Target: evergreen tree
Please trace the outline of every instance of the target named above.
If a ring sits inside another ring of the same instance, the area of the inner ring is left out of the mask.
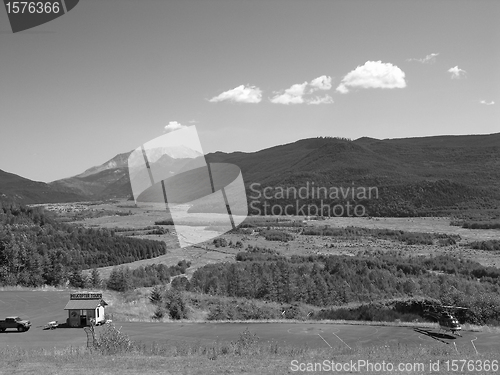
[[[157,286],[153,287],[153,288],[149,297],[150,302],[153,304],[157,305],[161,305],[161,304],[163,300],[162,294],[160,288]]]
[[[158,305],[152,317],[152,319],[159,320],[163,319],[163,318],[165,315],[165,311],[163,307]]]
[[[85,286],[86,280],[81,271],[77,269],[76,269],[70,274],[69,279],[69,285],[74,288],[84,288]]]
[[[165,294],[165,307],[168,309],[170,317],[173,319],[178,320],[187,318],[187,306],[181,293],[177,291],[173,290],[168,290]]]
[[[114,267],[106,284],[108,289],[114,290],[120,292],[124,292],[130,289],[131,285],[131,273],[129,269],[123,267],[117,268],[119,267]]]
[[[99,272],[95,267],[93,270],[92,268],[90,279],[90,283],[93,288],[99,288],[101,285],[101,280]]]

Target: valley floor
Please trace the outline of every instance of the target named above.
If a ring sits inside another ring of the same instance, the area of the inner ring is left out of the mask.
[[[407,245],[399,242],[363,237],[354,239],[344,240],[333,237],[294,235],[294,239],[288,242],[270,241],[258,235],[225,234],[220,237],[234,243],[241,241],[244,248],[217,247],[210,241],[182,249],[178,245],[174,226],[161,226],[170,229],[170,233],[162,234],[145,234],[144,228],[155,226],[155,222],[166,219],[163,212],[145,208],[136,208],[133,202],[125,201],[92,206],[93,210],[132,212],[132,215],[122,215],[90,217],[76,223],[91,228],[98,228],[136,230],[135,237],[164,241],[168,249],[168,254],[152,259],[147,259],[125,264],[132,269],[144,265],[162,263],[171,266],[183,259],[192,263],[188,275],[203,265],[220,262],[233,262],[236,254],[249,246],[257,246],[275,250],[284,255],[353,255],[361,251],[402,251],[410,255],[434,255],[447,254],[476,261],[485,266],[500,267],[500,251],[488,251],[472,249],[461,245],[475,241],[500,240],[500,229],[468,229],[450,225],[451,219],[442,217],[388,218],[354,217],[337,217],[324,220],[313,220],[305,222],[306,227],[321,227],[326,225],[336,228],[345,228],[350,226],[373,229],[389,229],[410,232],[437,233],[460,236],[460,240],[454,245],[443,246],[435,245]],[[98,269],[104,278],[108,277],[113,267],[105,267]],[[289,217],[295,220],[301,220],[301,217]],[[261,217],[249,217],[257,220]],[[270,220],[275,218],[265,217]]]

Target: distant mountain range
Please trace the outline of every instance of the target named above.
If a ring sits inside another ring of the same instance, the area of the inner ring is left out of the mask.
[[[128,197],[132,196],[127,162],[131,152],[120,154],[100,166],[93,167],[78,175],[68,178],[59,180],[49,183],[50,187],[56,191],[66,193],[72,193],[87,197],[88,199],[97,200]],[[149,159],[151,167],[169,171],[173,174],[185,167],[199,156],[196,152],[190,152],[183,150],[168,154],[167,150],[155,149],[149,153]],[[171,154],[183,157],[177,158],[170,156]],[[145,170],[146,175],[143,178],[150,179]]]
[[[51,203],[64,202],[81,201],[87,198],[72,191],[64,192],[57,191],[50,186],[50,185],[43,182],[37,182],[21,177],[17,175],[0,170],[0,199],[11,199],[25,203]]]
[[[248,192],[251,184],[258,183],[262,189],[266,186],[299,187],[312,182],[317,186],[377,186],[380,192],[377,211],[385,206],[404,206],[409,210],[432,210],[437,207],[449,209],[476,208],[498,208],[500,200],[500,133],[488,135],[442,136],[381,140],[363,137],[353,141],[329,137],[311,138],[250,153],[238,152],[229,153],[217,152],[206,155],[207,162],[226,162],[240,166]],[[93,167],[78,175],[46,184],[32,181],[0,171],[0,194],[8,195],[29,203],[38,202],[81,200],[97,200],[132,196],[127,167],[129,152],[116,156],[102,165]],[[181,170],[195,156],[183,150],[177,150],[174,155],[168,155],[161,149],[155,162],[173,170]]]

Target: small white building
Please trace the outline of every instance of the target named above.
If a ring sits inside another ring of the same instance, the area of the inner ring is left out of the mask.
[[[89,326],[91,322],[91,319],[94,319],[96,325],[103,324],[105,321],[104,309],[107,304],[102,298],[102,293],[70,293],[70,299],[66,305],[65,310],[68,310],[68,325],[71,327],[82,327]]]

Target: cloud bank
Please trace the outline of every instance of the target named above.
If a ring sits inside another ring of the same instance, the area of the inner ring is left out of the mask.
[[[389,89],[406,87],[405,74],[400,68],[390,63],[383,63],[380,61],[367,61],[363,66],[359,66],[347,74],[342,80],[336,91],[344,94],[349,92],[349,89],[356,88],[384,88]]]
[[[243,103],[259,103],[262,99],[262,91],[258,87],[254,86],[249,86],[241,85],[235,88],[224,92],[216,96],[209,100],[211,102],[216,102],[227,101]]]

